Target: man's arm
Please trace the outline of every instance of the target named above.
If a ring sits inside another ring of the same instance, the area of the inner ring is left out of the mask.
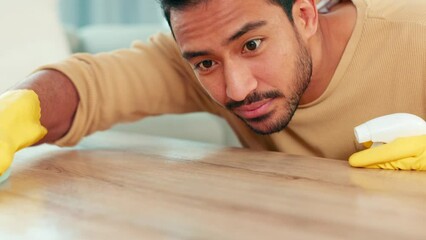
[[[191,68],[182,58],[174,40],[170,35],[159,34],[154,36],[146,43],[136,43],[129,49],[122,49],[107,53],[101,53],[93,55],[84,53],[76,54],[61,62],[44,66],[37,72],[13,89],[0,96],[0,177],[13,161],[14,153],[26,147],[39,143],[52,142],[60,146],[70,146],[75,144],[83,137],[96,131],[108,129],[114,124],[119,122],[136,120],[144,117],[169,113],[182,113],[198,111],[211,108],[210,104],[213,104],[198,82]]]
[[[35,73],[17,87],[6,92],[0,95],[0,181],[7,179],[9,171],[7,171],[12,163],[15,153],[21,149],[39,143],[55,141],[69,131],[79,100],[77,92],[70,79],[57,71],[49,70],[46,70]]]
[[[70,128],[79,102],[79,97],[76,89],[70,79],[59,71],[51,70],[44,70],[35,73],[15,88],[20,89],[29,89],[34,91],[39,97],[41,110],[41,123],[48,131],[47,135],[37,143],[53,142],[66,134]]]

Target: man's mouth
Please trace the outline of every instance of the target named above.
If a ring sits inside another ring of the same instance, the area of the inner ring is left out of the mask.
[[[271,102],[275,99],[268,98],[260,101],[249,104],[244,105],[233,109],[234,113],[250,122],[250,119],[257,119],[263,116],[268,114],[270,111],[270,105],[273,103]]]

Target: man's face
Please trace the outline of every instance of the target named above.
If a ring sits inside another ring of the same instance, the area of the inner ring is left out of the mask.
[[[281,130],[288,124],[296,109],[300,99],[310,80],[312,71],[311,59],[307,49],[280,6],[272,4],[267,0],[212,0],[182,9],[184,10],[171,10],[171,24],[179,47],[183,55],[192,66],[200,82],[214,100],[234,113],[256,132],[262,134],[270,134]]]

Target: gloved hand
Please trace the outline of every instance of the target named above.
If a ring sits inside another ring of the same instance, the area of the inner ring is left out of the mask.
[[[349,159],[349,164],[354,167],[377,168],[397,170],[426,170],[426,135],[419,136],[398,138],[389,143],[376,147],[367,149],[353,154]]]
[[[41,112],[40,103],[37,94],[31,90],[13,90],[5,93],[0,96],[0,176],[9,168],[13,160],[15,152],[21,149],[32,145],[40,140],[47,134],[47,130],[40,123]]]

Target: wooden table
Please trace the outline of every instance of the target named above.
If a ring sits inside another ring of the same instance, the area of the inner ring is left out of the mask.
[[[395,239],[426,239],[426,172],[411,172],[357,169],[350,168],[345,161],[294,156],[272,152],[259,152],[236,148],[225,148],[201,143],[156,137],[122,134],[100,133],[86,140],[76,148],[64,149],[42,146],[22,151],[16,157],[10,179],[0,186],[0,239],[206,239]]]

